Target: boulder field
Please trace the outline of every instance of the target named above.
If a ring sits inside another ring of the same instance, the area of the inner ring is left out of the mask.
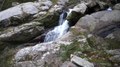
[[[9,6],[9,8],[6,8],[2,7],[3,10],[0,11],[0,67],[119,67],[120,65],[120,1],[118,0],[38,0],[33,2],[32,0],[31,1],[31,2],[26,1],[22,2],[12,2],[13,6]],[[70,14],[64,17],[66,21],[67,20],[68,20],[69,28],[68,32],[63,35],[59,38],[53,41],[48,42],[44,42],[45,35],[50,31],[54,29],[59,23],[60,15],[64,12],[68,12],[71,10]],[[3,0],[0,0],[0,3],[3,3]]]

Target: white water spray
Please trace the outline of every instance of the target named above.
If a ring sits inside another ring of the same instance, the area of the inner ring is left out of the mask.
[[[44,42],[48,42],[56,40],[58,38],[59,38],[66,33],[67,33],[67,32],[69,28],[68,22],[69,23],[67,19],[66,21],[64,17],[65,13],[63,12],[60,16],[59,21],[59,25],[57,26],[52,30],[47,33],[45,37]],[[68,14],[67,17],[71,12],[73,10],[71,10],[66,14]]]

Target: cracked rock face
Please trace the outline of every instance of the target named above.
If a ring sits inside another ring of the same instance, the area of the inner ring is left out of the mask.
[[[16,42],[14,41],[19,42],[25,42],[31,40],[31,38],[32,38],[40,34],[41,34],[44,29],[42,26],[38,26],[41,25],[39,22],[30,22],[32,23],[27,23],[19,26],[17,27],[13,27],[9,28],[1,33],[0,37],[0,41],[7,42]]]

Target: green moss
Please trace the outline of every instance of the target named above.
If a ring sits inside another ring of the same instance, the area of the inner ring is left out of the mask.
[[[56,4],[58,1],[59,0],[51,0],[53,4]]]
[[[70,55],[76,51],[80,51],[79,46],[79,42],[75,41],[69,45],[66,46],[64,45],[61,46],[61,51],[63,52],[60,52],[60,56],[61,56],[63,61],[64,61],[70,58]]]
[[[82,43],[84,42],[78,42],[76,38],[75,42],[74,40],[72,44],[65,46],[66,45],[61,46],[62,53],[61,51],[60,54],[61,58],[62,56],[63,61],[68,60],[69,60],[71,54],[74,54],[82,58],[86,58],[87,59],[91,62],[95,63],[102,67],[112,67],[112,64],[109,60],[109,58],[112,56],[108,54],[107,55],[106,50],[102,49],[105,48],[101,45],[104,44],[105,45],[107,44],[103,43],[105,41],[97,41],[101,39],[97,39],[99,38],[93,36],[89,38],[88,39],[85,33],[85,37],[87,38],[87,42]],[[84,33],[81,33],[77,31],[77,30],[73,28],[72,30],[71,28],[71,30],[75,36],[84,35]],[[80,51],[82,54],[79,54]]]
[[[91,38],[87,38],[87,41],[88,43],[91,47],[95,47],[96,41],[92,36]]]
[[[64,61],[70,58],[70,55],[80,51],[81,52],[86,52],[91,50],[91,49],[87,42],[86,43],[80,42],[79,42],[76,40],[74,40],[73,43],[69,44],[71,45],[65,45],[67,46],[63,45],[62,44],[61,49],[60,56],[61,56],[63,61]]]
[[[55,26],[58,25],[59,15],[60,14],[56,12],[54,13],[50,13],[48,12],[47,14],[41,17],[39,17],[36,19],[34,20],[39,22],[43,24],[41,25],[44,26],[46,28],[50,28]]]
[[[84,16],[84,15],[78,12],[72,11],[71,13],[67,18],[68,22],[69,20],[69,25],[71,26],[75,25],[78,20],[83,16]]]
[[[108,49],[120,49],[120,41],[119,41],[115,39],[105,39],[109,45],[108,44]]]
[[[13,67],[13,60],[12,59],[14,55],[14,49],[8,49],[10,50],[5,50],[8,52],[1,53],[0,58],[0,67]]]
[[[77,0],[69,0],[69,2],[65,5],[72,7],[73,7],[80,2]]]
[[[77,36],[85,34],[82,32],[78,32],[80,31],[75,28],[70,28],[70,30],[74,36]]]
[[[109,62],[109,58],[112,56],[108,54],[103,50],[98,50],[94,49],[96,50],[87,51],[81,52],[84,54],[78,55],[82,58],[87,58],[88,60],[89,61],[97,64],[101,67],[109,67],[110,66],[111,67],[112,65],[110,61]],[[85,54],[86,54],[86,55],[85,56]]]

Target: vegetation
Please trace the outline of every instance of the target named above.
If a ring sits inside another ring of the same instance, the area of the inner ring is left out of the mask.
[[[48,13],[43,16],[41,16],[35,19],[34,21],[38,21],[39,22],[46,28],[51,28],[58,25],[59,15],[60,14],[56,12],[54,13],[46,12]],[[54,19],[54,20],[53,21],[53,19]]]
[[[0,58],[0,66],[3,67],[12,67],[13,65],[13,61],[12,57],[13,59],[15,49],[11,48],[13,49],[9,48],[6,48],[5,51],[1,52],[0,55],[1,53]],[[7,51],[7,52],[6,53],[6,51]]]
[[[63,61],[69,60],[70,59],[70,55],[73,54],[74,54],[82,58],[85,58],[91,62],[93,62],[97,64],[102,67],[111,67],[112,65],[112,64],[109,60],[109,58],[112,56],[107,53],[105,53],[107,52],[103,49],[109,47],[107,46],[105,47],[101,45],[106,45],[105,41],[103,44],[99,43],[99,42],[103,42],[101,41],[98,42],[97,39],[98,38],[94,37],[87,38],[87,36],[82,33],[79,32],[74,29],[72,29],[70,30],[75,32],[73,34],[77,36],[78,38],[80,35],[84,35],[86,37],[86,42],[82,43],[84,42],[79,42],[79,40],[75,39],[77,40],[73,41],[74,42],[69,45],[65,45],[67,46],[63,45],[62,44],[61,49],[60,56],[61,56]]]
[[[109,49],[119,49],[120,47],[120,41],[115,39],[107,39],[105,40],[109,43],[108,48]]]
[[[51,0],[53,4],[56,4],[58,1],[59,0]]]
[[[76,51],[80,51],[79,46],[79,42],[75,41],[69,45],[62,45],[61,47],[61,51],[63,52],[60,52],[60,56],[61,56],[63,61],[64,61],[70,58],[70,55]]]
[[[80,2],[78,1],[80,0],[69,0],[69,1],[66,5],[66,6],[73,7]]]
[[[1,5],[0,10],[4,10],[10,7],[12,7],[12,3],[15,2],[22,3],[27,2],[31,2],[36,0],[3,0],[2,5],[1,3],[0,7]]]

